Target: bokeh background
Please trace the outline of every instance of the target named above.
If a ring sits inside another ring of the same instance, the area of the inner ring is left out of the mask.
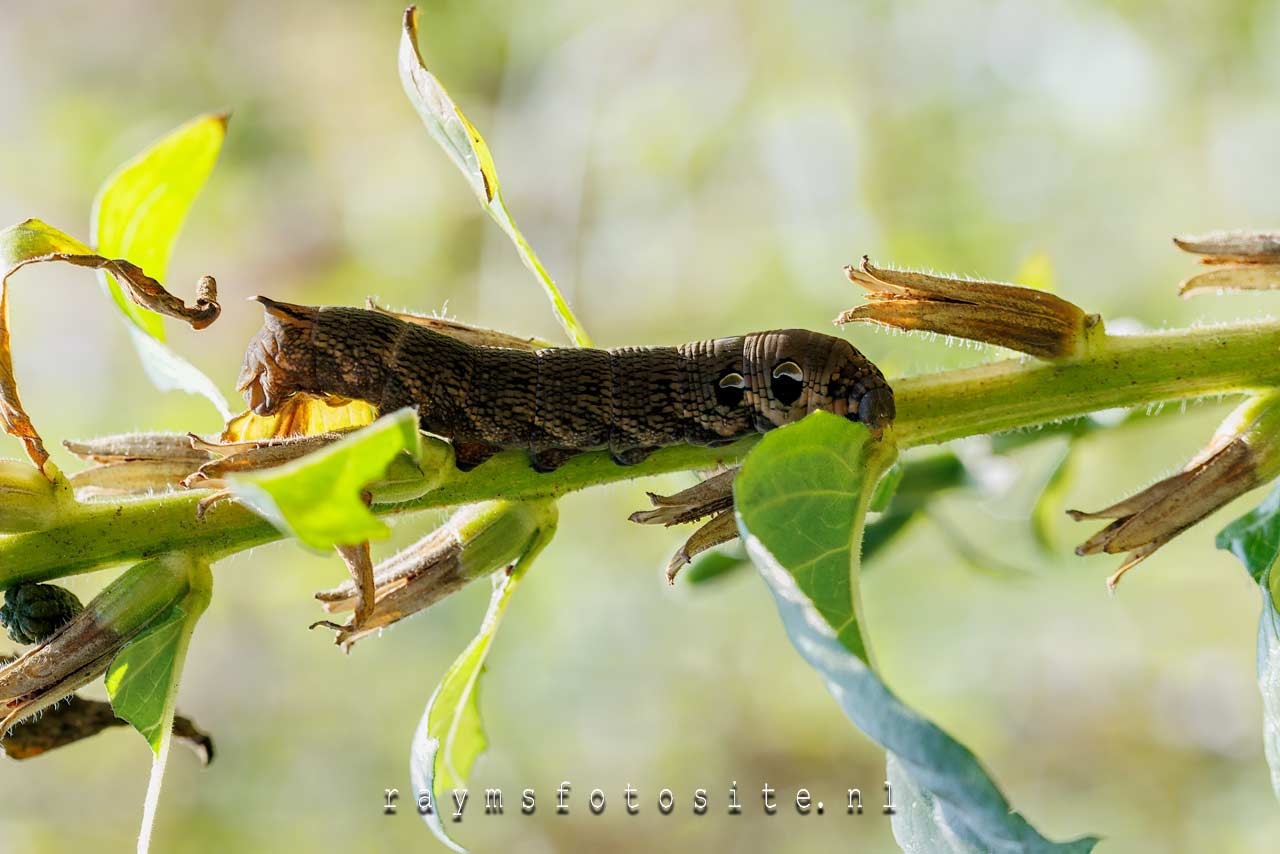
[[[1276,222],[1280,7],[1266,2],[1024,2],[1000,0],[591,3],[426,2],[421,33],[428,62],[491,143],[510,207],[600,345],[665,344],[780,325],[819,328],[860,298],[839,269],[865,252],[877,260],[1004,279],[1047,256],[1058,292],[1091,310],[1153,328],[1257,316],[1272,306],[1263,296],[1178,301],[1173,287],[1194,265],[1170,246],[1170,234]],[[250,295],[357,305],[366,295],[518,333],[558,335],[542,295],[403,98],[395,63],[403,1],[116,3],[4,3],[0,16],[0,223],[36,216],[86,239],[93,192],[117,164],[198,112],[234,110],[225,151],[179,242],[168,285],[185,295],[202,272],[218,276],[225,314],[206,332],[171,326],[171,344],[231,392],[244,344],[260,322]],[[1212,547],[1215,529],[1258,499],[1246,498],[1152,557],[1109,598],[1102,582],[1116,562],[1069,554],[1092,529],[1056,521],[1051,554],[1032,544],[1027,516],[1034,487],[1060,450],[1051,442],[982,464],[986,490],[946,498],[875,563],[864,584],[871,635],[894,689],[977,751],[1017,807],[1051,837],[1102,833],[1100,852],[1274,851],[1280,820],[1261,755],[1261,708],[1253,678],[1257,591],[1237,562]],[[789,646],[765,588],[749,570],[702,587],[665,586],[660,570],[683,534],[627,524],[647,490],[684,486],[677,476],[566,497],[559,536],[519,592],[495,645],[482,697],[492,743],[472,781],[507,791],[507,815],[486,818],[472,805],[457,835],[478,850],[897,851],[883,817],[761,815],[758,787],[808,788],[830,804],[855,785],[874,799],[883,781],[883,753],[852,728]],[[345,577],[341,564],[283,542],[218,564],[214,602],[196,634],[178,706],[215,734],[220,755],[207,771],[175,749],[161,805],[157,850],[437,850],[405,798],[399,816],[381,815],[384,787],[406,790],[409,738],[434,684],[477,626],[487,593],[479,584],[344,657],[306,625],[320,615],[310,594]],[[11,299],[18,374],[29,411],[49,440],[143,429],[217,431],[219,417],[203,400],[149,388],[121,324],[88,272],[31,268],[16,280]],[[120,730],[32,762],[0,767],[0,850],[129,850],[139,822],[150,754],[137,736]],[[1174,470],[1204,442],[1230,404],[1210,399],[1085,440],[1063,506],[1099,507]],[[989,361],[992,351],[854,328],[845,332],[892,376]],[[429,515],[400,520],[395,542],[410,542],[437,521]],[[553,789],[571,780],[573,813],[554,816]],[[521,788],[538,790],[539,812],[526,818],[514,808]],[[677,793],[676,813],[660,817],[653,800],[662,786]],[[610,798],[603,817],[586,812],[586,794],[600,786]],[[724,816],[728,785],[737,780],[746,814]],[[641,815],[622,813],[622,788],[640,789]],[[695,787],[711,790],[710,814],[691,814]],[[71,580],[88,597],[108,573]]]

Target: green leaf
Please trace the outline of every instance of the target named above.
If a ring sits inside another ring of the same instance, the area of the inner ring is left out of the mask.
[[[91,241],[99,253],[111,258],[123,258],[143,268],[151,276],[164,282],[174,243],[191,206],[210,173],[225,139],[228,116],[224,113],[203,115],[181,126],[120,167],[100,188],[93,209]],[[165,340],[161,316],[128,300],[111,274],[102,273],[104,284],[125,316],[154,339]]]
[[[549,299],[563,329],[576,346],[588,347],[592,345],[586,331],[574,314],[552,278],[518,228],[503,200],[494,162],[486,142],[453,101],[438,80],[426,67],[418,47],[416,6],[405,11],[399,57],[399,70],[405,92],[432,137],[443,149],[467,180],[481,205],[512,241],[523,263],[535,276]]]
[[[467,778],[477,758],[488,746],[479,708],[479,682],[492,641],[514,590],[534,559],[555,532],[553,527],[541,529],[511,572],[497,572],[492,575],[493,588],[487,612],[476,636],[450,667],[432,695],[416,730],[411,747],[410,774],[415,799],[430,792],[431,808],[429,812],[418,805],[420,814],[435,836],[454,851],[465,852],[464,848],[450,838],[440,818],[440,809],[448,809],[448,796],[453,789],[465,789]]]
[[[1266,570],[1272,566],[1280,555],[1280,482],[1257,507],[1230,523],[1219,532],[1215,540],[1217,548],[1230,551],[1242,562],[1253,579],[1261,584]]]
[[[156,753],[159,749],[165,701],[174,678],[176,646],[190,617],[181,603],[175,603],[137,638],[125,646],[113,661],[106,675],[106,684],[116,715],[133,725]]]
[[[865,661],[868,657],[855,613],[861,602],[855,594],[855,563],[870,495],[880,474],[892,464],[892,447],[867,441],[869,433],[865,426],[821,411],[797,424],[768,433],[748,456],[735,483],[735,504],[741,521],[757,540],[769,543],[777,559],[839,639],[853,653]],[[751,551],[745,530],[742,537]]]
[[[1263,703],[1264,719],[1264,751],[1270,770],[1271,781],[1276,797],[1280,800],[1280,614],[1277,610],[1274,594],[1275,579],[1280,561],[1276,561],[1264,572],[1260,580],[1262,602],[1257,645],[1257,677]]]
[[[226,113],[202,115],[170,133],[118,169],[101,187],[94,203],[91,240],[99,253],[114,258],[123,258],[141,267],[154,278],[164,282],[172,249],[189,210],[215,164],[225,136],[228,117]],[[162,316],[126,298],[118,281],[110,273],[99,271],[100,280],[130,324],[131,337],[148,377],[157,388],[202,395],[213,403],[225,421],[231,417],[229,406],[215,383],[200,370],[165,346]]]
[[[892,461],[893,450],[870,440],[865,426],[818,412],[798,424],[767,433],[745,461],[735,487],[739,529],[747,551],[769,587],[793,645],[822,678],[850,721],[889,752],[921,796],[900,804],[894,819],[895,833],[905,850],[939,852],[985,851],[1073,854],[1093,850],[1093,838],[1060,844],[1047,841],[1011,807],[972,753],[942,730],[903,704],[874,672],[855,616],[860,610],[857,587],[859,542],[863,519],[876,481]],[[950,847],[929,847],[945,839]]]
[[[1258,507],[1227,525],[1218,535],[1216,541],[1218,548],[1228,550],[1237,556],[1260,587],[1262,602],[1257,641],[1257,679],[1263,702],[1264,722],[1264,750],[1270,770],[1273,789],[1280,800],[1280,615],[1276,604],[1280,597],[1280,489],[1279,482]]]
[[[176,603],[120,651],[106,673],[106,686],[117,716],[129,722],[144,737],[155,752],[159,751],[161,737],[164,731],[165,715],[181,669],[180,655],[185,653],[184,645],[202,609],[195,611],[190,594],[181,601]]]
[[[407,453],[416,460],[422,458],[416,412],[407,407],[389,415],[320,450],[282,466],[227,478],[232,493],[283,532],[316,549],[326,549],[336,545],[355,545],[369,539],[384,538],[389,532],[387,525],[371,513],[361,496],[369,484],[381,478],[397,455]]]
[[[117,653],[107,672],[105,682],[114,713],[131,724],[146,739],[154,754],[137,851],[148,851],[166,765],[172,741],[177,692],[191,637],[197,622],[209,604],[212,591],[212,578],[207,562],[183,554],[164,555],[159,560],[183,564],[187,570],[188,592]]]

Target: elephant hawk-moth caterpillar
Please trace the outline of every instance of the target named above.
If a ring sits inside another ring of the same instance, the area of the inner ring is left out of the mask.
[[[453,441],[458,468],[471,469],[501,449],[526,448],[536,471],[552,471],[577,453],[607,449],[619,465],[637,464],[659,447],[683,443],[714,447],[799,420],[813,411],[822,410],[865,423],[877,436],[895,417],[894,394],[878,368],[845,340],[805,330],[774,330],[671,347],[521,349],[478,345],[383,312],[359,308],[301,306],[257,297],[267,307],[264,326],[250,343],[238,384],[248,404],[257,414],[272,414],[293,394],[364,400],[384,411],[415,406],[423,429]]]

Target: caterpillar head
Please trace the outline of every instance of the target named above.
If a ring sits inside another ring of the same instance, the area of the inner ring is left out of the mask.
[[[841,355],[829,379],[827,392],[833,404],[833,410],[852,420],[864,423],[877,438],[892,422],[896,414],[893,391],[878,368],[857,350],[851,346],[847,346],[847,352]]]
[[[747,379],[734,375],[746,388],[750,405],[757,411],[756,425],[761,431],[795,422],[816,411],[826,411],[864,424],[878,437],[895,417],[893,392],[876,366],[847,341],[801,329],[785,329],[747,335],[744,359]],[[731,377],[721,378],[722,385]]]

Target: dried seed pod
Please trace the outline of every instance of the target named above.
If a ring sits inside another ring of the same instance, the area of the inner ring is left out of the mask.
[[[651,492],[647,494],[655,509],[636,512],[630,515],[629,520],[641,524],[661,524],[667,526],[692,522],[732,508],[732,484],[740,468],[731,467],[671,496],[663,496]]]
[[[227,474],[272,468],[294,460],[342,438],[345,433],[336,431],[319,434],[273,439],[233,442],[211,442],[190,432],[186,437],[189,445],[199,453],[203,453],[208,461],[203,464],[182,483],[190,489],[202,480],[221,481]]]
[[[1259,231],[1221,231],[1198,236],[1177,237],[1173,239],[1176,246],[1186,252],[1201,255],[1201,262],[1213,269],[1186,278],[1179,286],[1179,295],[1185,298],[1202,294],[1229,291],[1270,290],[1280,289],[1280,233]]]
[[[176,463],[190,463],[193,468],[211,459],[210,451],[193,445],[190,433],[129,433],[84,440],[64,440],[62,444],[70,452],[81,459],[103,464],[140,461],[152,461]]]
[[[144,494],[175,489],[184,485],[182,481],[212,457],[207,451],[193,446],[188,434],[166,433],[130,433],[87,440],[63,441],[64,447],[77,456],[98,463],[69,476],[69,482],[79,499],[107,498]]]
[[[733,483],[739,469],[734,467],[708,478],[696,485],[670,496],[647,493],[655,509],[631,514],[629,520],[643,524],[661,524],[667,526],[687,523],[710,517],[709,521],[696,530],[673,556],[667,566],[666,576],[669,583],[673,583],[679,571],[701,552],[737,538],[738,533],[733,512]]]
[[[193,469],[198,463],[151,460],[132,460],[95,465],[73,474],[68,479],[78,499],[85,500],[149,494],[166,490],[173,490],[186,485],[184,481],[192,474]]]
[[[462,508],[437,530],[373,568],[373,606],[363,623],[343,625],[325,621],[317,623],[337,631],[336,642],[345,649],[358,640],[426,608],[478,578],[492,574],[519,561],[539,538],[547,537],[556,525],[557,513],[554,501],[513,502],[493,501]],[[353,611],[361,597],[355,578],[332,589],[314,594],[328,613]]]
[[[107,729],[127,726],[128,722],[116,716],[110,703],[86,698],[73,693],[64,700],[44,710],[41,714],[18,723],[3,735],[2,747],[7,757],[17,760],[26,760],[91,737]],[[193,751],[203,766],[210,764],[214,755],[214,744],[210,735],[200,730],[192,720],[182,715],[175,715],[173,725],[174,737]],[[0,657],[0,665],[14,661],[12,657]]]
[[[1047,292],[1001,283],[939,276],[873,266],[865,255],[859,267],[845,267],[848,278],[868,291],[869,302],[840,314],[834,323],[867,322],[907,331],[926,331],[999,345],[1050,360],[1080,355],[1087,343],[1089,334],[1101,323],[1098,315],[1088,314],[1073,304]]]
[[[1128,558],[1106,583],[1112,590],[1122,576],[1168,541],[1244,493],[1280,475],[1280,397],[1264,396],[1244,403],[1224,423],[1209,445],[1179,472],[1122,501],[1096,512],[1067,511],[1074,520],[1111,519],[1116,520],[1075,549],[1078,555],[1128,553]]]
[[[1235,230],[1211,232],[1201,235],[1174,237],[1173,241],[1178,248],[1189,253],[1201,255],[1205,263],[1217,263],[1228,261],[1263,263],[1280,262],[1280,232]]]
[[[726,510],[714,516],[693,533],[671,559],[666,569],[667,583],[674,584],[675,579],[682,568],[692,562],[693,558],[705,551],[738,538],[739,534],[735,515],[732,510]]]

